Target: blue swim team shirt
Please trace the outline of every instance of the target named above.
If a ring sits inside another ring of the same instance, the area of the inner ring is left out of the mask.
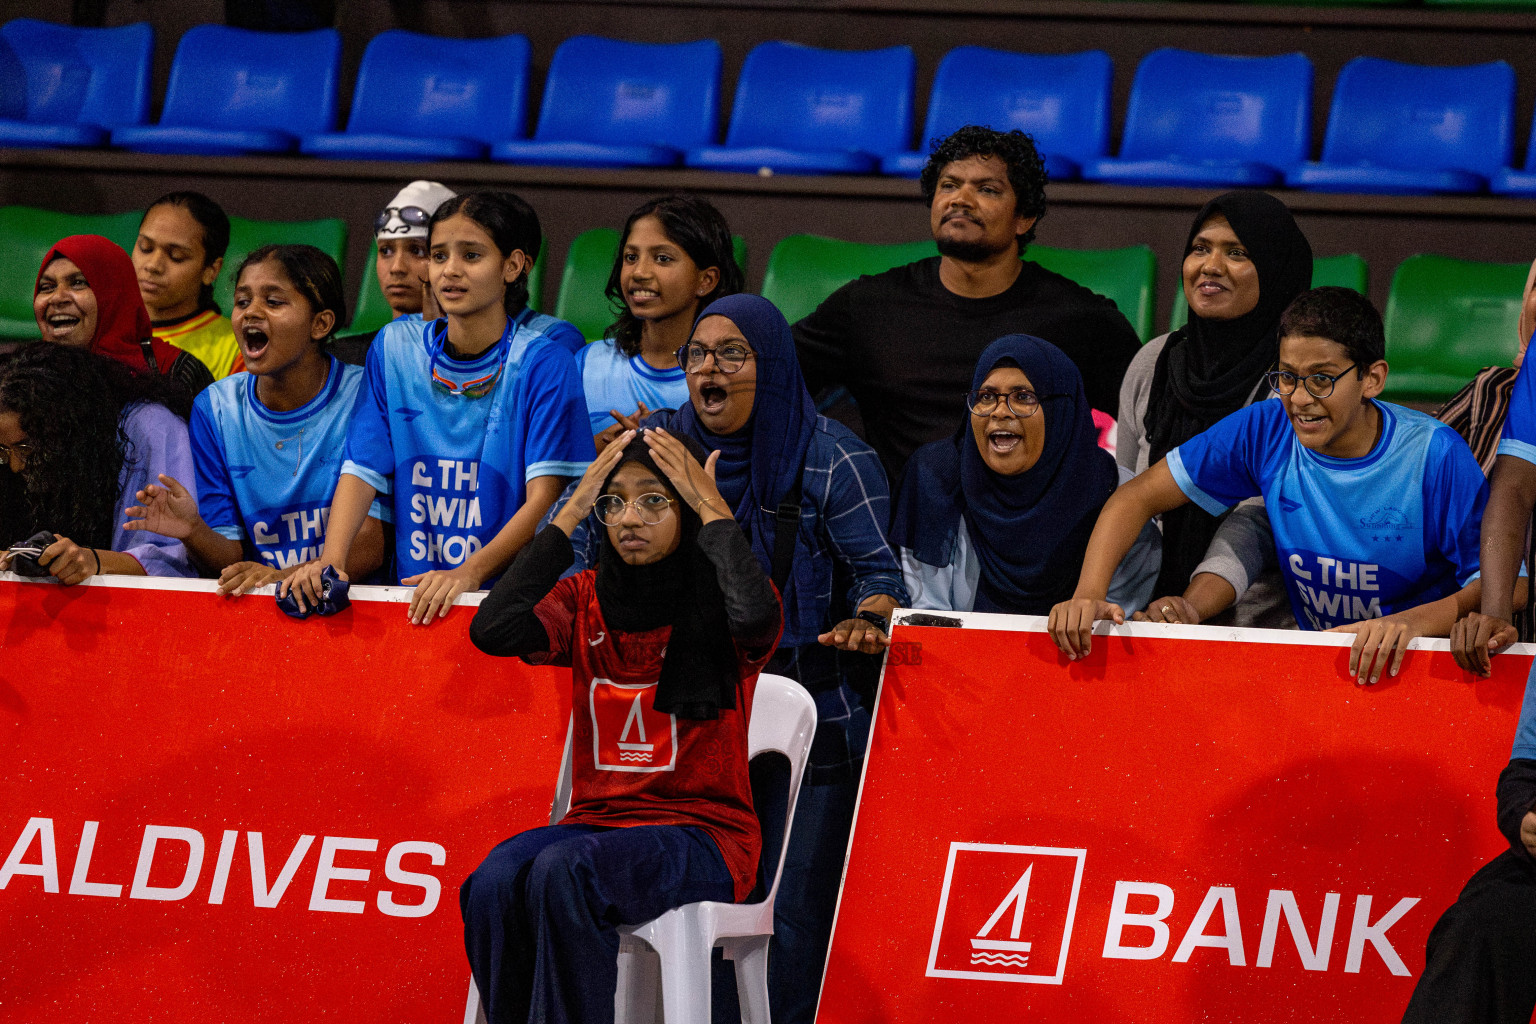
[[[676,409],[689,401],[685,372],[678,365],[665,370],[655,369],[640,356],[628,357],[622,353],[613,339],[602,339],[585,346],[575,357],[582,377],[591,431],[596,434],[616,423],[611,414],[614,409],[627,415],[637,411],[642,401],[652,413],[662,409]]]

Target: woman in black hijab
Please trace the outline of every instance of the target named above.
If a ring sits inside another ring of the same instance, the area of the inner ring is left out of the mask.
[[[1187,325],[1144,346],[1127,371],[1121,390],[1117,459],[1134,474],[1144,471],[1174,448],[1231,413],[1266,396],[1262,378],[1278,358],[1280,316],[1293,299],[1312,285],[1312,248],[1283,203],[1264,192],[1246,191],[1225,193],[1206,204],[1196,216],[1186,242],[1181,278],[1190,313]],[[1215,533],[1219,520],[1191,504],[1163,517],[1162,567],[1154,593],[1182,594]]]

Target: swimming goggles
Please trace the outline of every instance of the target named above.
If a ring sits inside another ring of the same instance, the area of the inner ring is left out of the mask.
[[[499,342],[500,353],[494,370],[480,377],[462,382],[449,379],[439,372],[438,367],[446,342],[447,321],[435,321],[432,326],[435,335],[429,348],[431,377],[434,388],[449,394],[471,399],[483,397],[493,391],[504,372],[513,336],[529,311],[525,311],[516,318],[508,318],[507,326]]]

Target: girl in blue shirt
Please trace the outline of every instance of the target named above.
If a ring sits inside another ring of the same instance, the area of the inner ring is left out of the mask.
[[[335,328],[346,316],[341,275],[332,257],[310,245],[268,245],[251,252],[237,269],[232,324],[247,370],[222,379],[198,395],[189,428],[196,471],[195,491],[169,474],[144,489],[140,504],[129,509],[129,529],[150,530],[182,540],[202,571],[220,576],[220,592],[234,596],[282,580],[319,555],[326,533],[326,515],[341,467],[341,448],[362,381],[362,368],[344,365],[327,351]],[[358,579],[379,569],[384,555],[383,509],[373,506],[346,568]]]
[[[382,329],[368,352],[364,386],[352,420],[322,556],[282,586],[299,592],[301,605],[318,603],[322,568],[343,568],[375,497],[387,494],[395,525],[396,575],[402,584],[416,587],[407,615],[417,624],[445,615],[458,596],[491,583],[526,543],[571,476],[579,477],[595,455],[575,363],[558,336],[571,325],[528,309],[527,279],[542,236],[535,212],[510,192],[478,192],[454,197],[438,207],[429,224],[429,283],[445,316],[429,322],[395,321]]]
[[[677,351],[688,342],[697,313],[719,297],[743,291],[745,277],[735,260],[731,233],[721,213],[703,198],[675,195],[649,200],[628,216],[605,293],[620,313],[607,338],[586,346],[577,355],[593,434],[598,448],[657,409],[678,408],[688,403],[686,375],[678,364]]]

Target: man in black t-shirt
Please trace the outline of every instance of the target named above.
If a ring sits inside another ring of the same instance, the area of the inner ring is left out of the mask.
[[[967,125],[938,144],[921,177],[921,189],[930,206],[930,226],[941,255],[848,283],[793,327],[801,364],[812,394],[835,384],[845,386],[858,404],[866,436],[894,481],[917,446],[951,435],[966,416],[964,398],[981,351],[999,336],[1018,332],[1042,338],[1062,349],[1080,368],[1091,407],[1116,416],[1121,379],[1141,343],[1135,331],[1113,302],[1021,257],[1046,209],[1042,160],[1028,135]]]

